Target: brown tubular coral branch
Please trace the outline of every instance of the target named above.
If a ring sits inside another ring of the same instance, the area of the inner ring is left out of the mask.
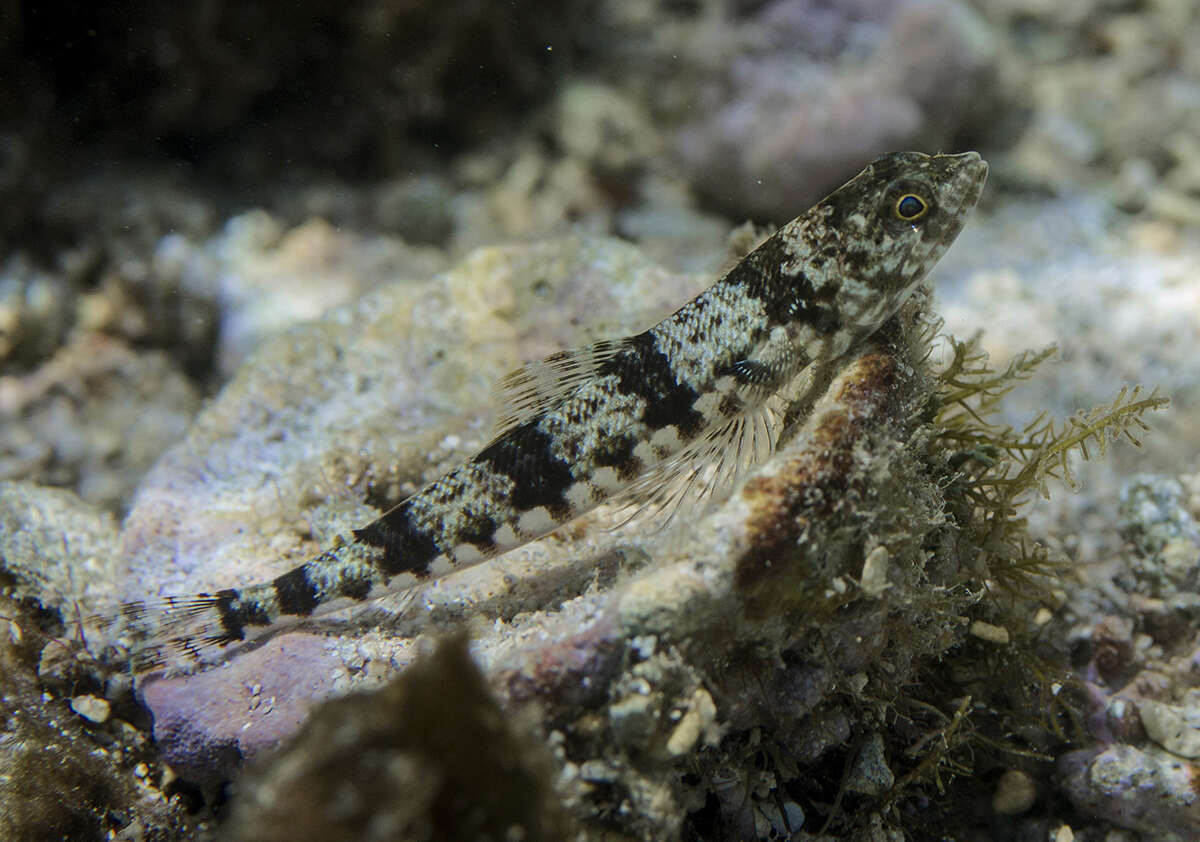
[[[736,564],[736,586],[753,602],[755,593],[770,594],[803,543],[809,524],[827,517],[848,491],[856,448],[870,431],[882,424],[902,423],[898,393],[902,377],[896,359],[886,354],[870,354],[851,363],[835,381],[813,415],[803,448],[782,462],[778,470],[755,477],[746,483],[741,493],[751,510],[746,521],[748,545]]]

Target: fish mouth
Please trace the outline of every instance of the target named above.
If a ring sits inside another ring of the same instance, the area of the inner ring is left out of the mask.
[[[989,170],[987,163],[975,150],[954,155],[940,156],[955,159],[954,194],[963,196],[958,206],[958,212],[968,211],[976,205],[985,186]]]
[[[961,231],[970,212],[978,202],[985,186],[989,170],[988,163],[976,152],[970,151],[964,153],[934,156],[946,160],[949,177],[948,189],[944,192],[949,196],[955,198],[953,211],[950,215],[952,222],[938,239],[942,245],[949,246]]]

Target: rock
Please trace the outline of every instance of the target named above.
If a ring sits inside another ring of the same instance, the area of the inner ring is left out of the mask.
[[[985,114],[994,122],[997,109],[983,109],[982,102],[997,100],[994,35],[967,5],[951,0],[892,0],[882,4],[766,3],[741,27],[728,26],[715,49],[726,51],[730,58],[718,63],[697,54],[690,113],[674,139],[680,159],[693,185],[708,201],[734,215],[781,223],[838,185],[875,155],[901,148],[941,148]]]
[[[70,322],[70,306],[73,302],[71,284],[62,276],[38,270],[28,259],[21,256],[13,256],[6,259],[0,271],[0,362],[10,365],[15,361],[27,365],[52,354],[61,341]]]
[[[707,745],[715,745],[719,740],[720,730],[717,726],[717,711],[711,696],[702,688],[695,691],[686,712],[667,740],[666,747],[667,753],[677,757],[691,753],[703,736]]]
[[[111,511],[123,511],[135,486],[168,446],[182,438],[200,404],[198,392],[168,356],[161,352],[137,352],[122,342],[98,333],[77,335],[42,364],[26,373],[0,377],[0,478],[19,478],[73,489],[86,500]]]
[[[1200,758],[1200,705],[1195,704],[1188,706],[1167,704],[1151,700],[1145,700],[1138,704],[1141,721],[1150,739],[1171,753],[1181,757],[1194,760]],[[1199,696],[1194,702],[1200,702]]]
[[[972,636],[996,645],[1007,645],[1010,641],[1011,637],[1007,629],[982,621],[977,620],[972,622],[969,628],[969,632]]]
[[[610,87],[590,82],[576,82],[565,87],[557,100],[555,130],[558,142],[567,153],[584,161],[599,171],[612,174],[627,171],[636,166],[643,166],[657,154],[660,140],[650,117],[638,103]]]
[[[230,661],[225,667],[192,676],[187,680],[169,679],[147,681],[139,690],[142,701],[154,714],[154,734],[175,772],[196,784],[215,787],[229,778],[232,771],[256,760],[296,732],[319,700],[333,694],[345,667],[318,636],[296,632],[271,639],[262,648]]]
[[[1122,203],[1134,211],[1148,207],[1165,218],[1194,219],[1196,210],[1186,185],[1193,183],[1196,166],[1197,102],[1200,90],[1194,68],[1177,75],[1176,50],[1195,40],[1199,24],[1185,4],[1170,2],[1136,12],[1119,4],[1071,3],[1034,4],[1025,2],[989,4],[981,9],[1003,45],[999,51],[1003,75],[1019,84],[1030,119],[1012,154],[1013,162],[1022,175],[1061,189],[1099,181],[1121,181],[1120,171],[1133,161],[1154,162],[1155,177],[1124,183]],[[1083,45],[1088,37],[1103,47],[1091,50]]]
[[[6,589],[17,598],[31,600],[56,613],[64,620],[75,616],[77,605],[114,605],[119,593],[118,527],[110,513],[100,511],[83,501],[74,492],[27,483],[0,482],[0,572]]]
[[[873,732],[864,742],[847,778],[846,786],[849,791],[867,795],[878,796],[885,794],[894,784],[895,776],[887,765],[883,740],[879,732]]]
[[[1064,789],[1077,809],[1084,815],[1104,819],[1124,828],[1148,834],[1165,842],[1192,839],[1200,822],[1200,801],[1196,797],[1193,783],[1200,771],[1195,765],[1153,747],[1144,750],[1126,745],[1115,745],[1099,750],[1085,750],[1064,755],[1059,761],[1059,769],[1065,776]]]
[[[1190,509],[1189,495],[1180,479],[1173,477],[1140,475],[1128,481],[1121,489],[1121,532],[1139,548],[1141,558],[1134,569],[1139,579],[1145,582],[1152,595],[1171,597],[1179,592],[1195,592],[1200,589],[1200,523]]]
[[[418,660],[399,677],[378,689],[327,703],[315,711],[294,739],[245,779],[225,839],[264,842],[291,840],[384,842],[399,839],[483,839],[543,842],[572,838],[567,817],[554,796],[550,777],[551,761],[538,743],[501,710],[468,654],[464,637],[444,641],[433,654]]]
[[[453,233],[455,222],[453,214],[453,195],[448,186],[438,179],[430,177],[410,177],[385,184],[376,191],[372,215],[381,229],[398,236],[408,243],[438,245],[445,243]],[[412,277],[422,277],[425,275],[414,272]]]
[[[432,249],[413,247],[391,236],[363,235],[337,229],[317,216],[286,230],[264,211],[254,211],[229,219],[222,233],[184,257],[184,273],[210,276],[221,311],[216,364],[224,375],[231,375],[247,354],[269,337],[293,326],[319,317],[338,305],[348,303],[378,284],[411,277],[427,277],[442,267],[442,260]],[[403,211],[391,209],[393,215]]]
[[[71,709],[84,718],[96,724],[102,724],[109,718],[111,711],[109,703],[104,699],[89,695],[82,695],[72,698],[69,702]]]
[[[878,598],[887,587],[887,570],[890,556],[885,547],[879,546],[870,551],[864,561],[860,582],[863,591],[870,598]]]

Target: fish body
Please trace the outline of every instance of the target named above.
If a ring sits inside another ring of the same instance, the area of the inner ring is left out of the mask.
[[[353,533],[353,537],[268,582],[203,594],[128,605],[120,613],[145,664],[155,665],[171,650],[194,655],[354,601],[362,601],[504,552],[538,538],[598,506],[616,500],[659,505],[697,480],[709,491],[770,452],[775,442],[768,401],[802,372],[836,364],[894,314],[958,235],[986,180],[987,166],[976,153],[931,156],[909,152],[878,157],[855,177],[769,237],[713,285],[658,324],[637,335],[559,353],[513,372],[499,386],[506,405],[495,438],[475,455]]]

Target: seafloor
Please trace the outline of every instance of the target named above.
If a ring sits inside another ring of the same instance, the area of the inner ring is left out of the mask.
[[[0,758],[0,840],[991,840],[995,842],[1200,840],[1200,6],[1190,1],[928,0],[441,3],[127,3],[8,3],[0,14]],[[263,582],[321,550],[487,443],[495,412],[489,386],[512,368],[563,348],[643,330],[702,289],[771,227],[789,220],[880,152],[978,150],[992,166],[983,201],[929,283],[844,369],[776,453],[726,496],[659,521],[602,509],[538,542],[394,598],[283,631],[204,668],[134,675],[105,660],[106,642],[89,618],[129,600]],[[1023,352],[1058,348],[1034,370]]]

